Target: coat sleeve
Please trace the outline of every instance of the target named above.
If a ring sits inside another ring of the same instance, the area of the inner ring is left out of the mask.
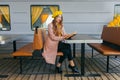
[[[64,39],[61,35],[61,37],[56,36],[53,32],[52,26],[53,28],[52,24],[49,24],[48,27],[48,34],[51,39],[56,41],[60,41]]]

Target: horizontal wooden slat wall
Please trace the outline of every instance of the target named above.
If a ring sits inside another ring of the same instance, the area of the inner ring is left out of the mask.
[[[75,0],[75,2],[72,1],[74,0],[68,1],[54,1],[56,2],[50,1],[46,1],[46,2],[41,0],[41,1],[36,0],[36,1],[33,2],[32,0],[23,0],[21,1],[13,0],[10,2],[6,0],[7,1],[2,1],[1,0],[0,5],[8,4],[10,7],[11,26],[11,31],[0,31],[0,34],[33,34],[33,31],[31,29],[31,23],[30,10],[30,6],[33,5],[53,5],[55,4],[60,5],[60,9],[63,11],[64,21],[64,25],[67,32],[77,31],[77,33],[84,34],[101,34],[102,29],[103,25],[105,25],[110,21],[113,19],[114,11],[114,6],[115,4],[119,4],[120,2],[110,1],[105,2],[101,1],[79,1]]]

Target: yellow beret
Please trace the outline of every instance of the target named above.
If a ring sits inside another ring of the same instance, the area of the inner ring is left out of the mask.
[[[54,18],[59,15],[62,15],[62,11],[55,11],[52,16],[52,18]]]

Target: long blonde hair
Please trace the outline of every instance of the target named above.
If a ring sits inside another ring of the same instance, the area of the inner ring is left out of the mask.
[[[62,32],[63,22],[63,17],[62,15],[61,20],[59,24],[57,26],[56,21],[56,17],[58,17],[57,15],[52,22],[53,26],[53,31],[56,36],[62,36]]]

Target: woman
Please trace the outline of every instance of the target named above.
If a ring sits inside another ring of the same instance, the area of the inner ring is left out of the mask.
[[[47,63],[54,64],[55,64],[55,63],[57,52],[63,52],[63,56],[61,56],[58,63],[56,67],[58,73],[62,73],[62,69],[61,68],[62,63],[66,57],[67,59],[68,57],[69,62],[69,66],[68,67],[74,72],[78,72],[78,69],[77,69],[73,60],[72,54],[71,52],[71,48],[70,44],[65,43],[61,42],[65,40],[64,39],[70,34],[65,33],[63,23],[62,24],[63,19],[62,15],[62,11],[56,11],[55,14],[54,12],[52,17],[54,18],[52,22],[48,25],[48,35],[46,41],[45,40],[44,50],[42,54],[42,55],[45,59]]]

